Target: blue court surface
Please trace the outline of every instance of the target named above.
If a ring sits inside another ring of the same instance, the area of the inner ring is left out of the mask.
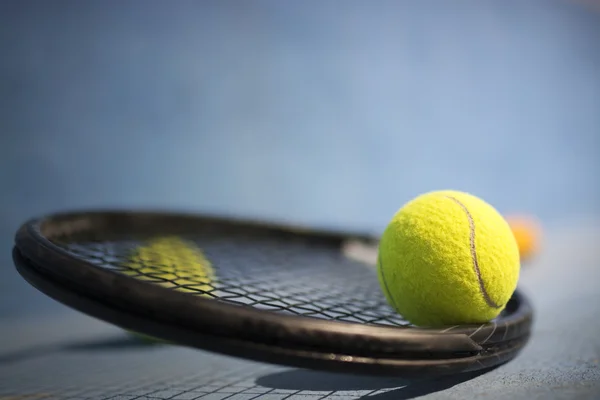
[[[1,1],[0,7],[0,399],[347,399],[362,398],[385,399],[600,399],[600,39],[600,8],[596,1],[462,1],[284,2],[36,1]],[[484,374],[429,380],[410,380],[339,375],[255,363],[172,345],[143,346],[117,328],[60,305],[32,288],[16,272],[10,256],[15,231],[26,219],[56,211],[93,208],[164,209],[235,215],[317,227],[380,233],[391,216],[405,201],[422,192],[448,188],[472,192],[496,206],[500,212],[537,215],[544,228],[541,253],[521,271],[520,287],[531,299],[536,312],[532,339],[517,359]]]

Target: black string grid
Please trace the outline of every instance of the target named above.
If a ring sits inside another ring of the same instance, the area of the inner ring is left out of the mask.
[[[213,234],[200,234],[181,236],[158,236],[137,240],[133,239],[80,241],[72,238],[55,242],[75,256],[101,268],[106,268],[129,276],[190,294],[247,307],[314,318],[378,325],[405,326],[410,325],[388,305],[382,293],[373,267],[345,257],[339,247],[327,242],[318,242],[300,237],[283,238],[237,234],[221,236]]]

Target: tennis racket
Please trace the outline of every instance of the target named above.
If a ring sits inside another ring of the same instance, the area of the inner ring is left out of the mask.
[[[372,237],[328,231],[316,231],[223,217],[153,212],[94,211],[53,214],[26,222],[17,232],[13,256],[18,272],[32,285],[47,295],[75,309],[123,328],[174,343],[238,357],[296,367],[362,374],[423,377],[480,370],[504,363],[515,357],[529,340],[533,311],[528,299],[517,290],[501,315],[488,324],[424,328],[412,326],[389,306],[380,290],[375,269],[367,260],[349,255],[345,249],[348,242],[376,243]]]

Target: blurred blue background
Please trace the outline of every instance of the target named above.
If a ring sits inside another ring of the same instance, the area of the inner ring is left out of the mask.
[[[574,218],[595,218],[600,212],[600,14],[587,4],[551,1],[388,1],[305,2],[147,1],[1,1],[0,11],[0,318],[22,313],[42,313],[57,305],[28,286],[14,271],[10,255],[14,232],[24,220],[49,212],[77,208],[155,208],[216,213],[378,233],[403,202],[424,191],[448,188],[469,191],[488,200],[502,212],[535,213],[547,226]]]

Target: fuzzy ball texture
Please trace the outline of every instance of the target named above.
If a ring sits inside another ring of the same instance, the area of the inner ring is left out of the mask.
[[[419,196],[405,204],[394,216],[382,235],[379,246],[377,265],[379,280],[383,291],[390,305],[412,324],[431,327],[488,322],[500,314],[516,289],[520,268],[519,250],[514,236],[507,222],[494,207],[477,197],[467,193],[447,190],[431,192]]]

